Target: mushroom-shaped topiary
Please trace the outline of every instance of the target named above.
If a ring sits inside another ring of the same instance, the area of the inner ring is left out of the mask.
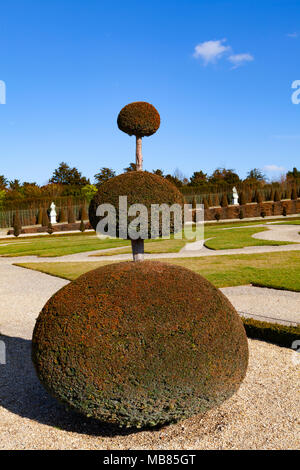
[[[117,119],[118,128],[127,134],[136,136],[136,167],[137,171],[142,170],[142,137],[146,136],[150,136],[156,132],[160,125],[160,115],[152,104],[145,102],[134,102],[125,106],[120,112]]]
[[[128,227],[133,218],[126,213],[127,221],[127,228],[126,233],[122,234],[120,228],[120,218],[119,195],[126,195],[128,208],[134,204],[142,204],[147,210],[148,215],[147,226],[147,238],[155,238],[162,235],[162,218],[160,218],[157,233],[151,232],[151,209],[155,204],[160,205],[164,203],[170,207],[176,203],[183,208],[184,202],[184,198],[182,194],[174,185],[164,178],[155,174],[143,171],[132,171],[115,177],[102,184],[90,204],[89,209],[89,219],[92,226],[95,230],[99,231],[99,223],[106,215],[100,216],[96,215],[97,209],[101,204],[111,204],[116,210],[116,232],[114,236],[130,239],[128,232]],[[143,259],[144,247],[144,241],[141,236],[138,240],[132,240],[133,258],[136,262]],[[170,233],[174,233],[174,213],[170,212]]]
[[[162,424],[176,421],[207,410],[218,405],[235,393],[246,373],[248,358],[247,340],[241,319],[225,296],[209,282],[196,273],[179,266],[157,262],[145,261],[141,263],[125,262],[102,267],[83,275],[57,292],[46,304],[39,316],[33,334],[33,360],[40,380],[52,395],[79,412],[102,421],[137,427]]]

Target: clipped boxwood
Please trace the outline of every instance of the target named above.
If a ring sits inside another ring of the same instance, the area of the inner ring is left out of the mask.
[[[127,203],[128,207],[133,204],[143,204],[148,210],[148,238],[151,238],[151,204],[166,204],[171,207],[174,204],[179,204],[182,208],[184,204],[184,198],[180,191],[171,183],[161,176],[144,171],[133,171],[116,176],[101,185],[98,191],[92,200],[89,207],[89,219],[92,226],[96,231],[98,222],[102,219],[96,215],[97,207],[101,204],[110,204],[116,209],[117,221],[117,225],[116,236],[119,237],[119,196],[127,196]],[[171,213],[170,233],[174,232],[174,223],[173,214]],[[162,235],[161,226],[160,222],[158,237]],[[134,217],[128,217],[128,225]]]
[[[153,426],[176,421],[198,413],[203,413],[221,403],[235,393],[245,376],[248,360],[247,340],[242,321],[226,297],[203,277],[185,268],[160,262],[145,261],[141,263],[126,262],[108,265],[86,273],[54,294],[46,304],[39,316],[34,330],[32,356],[40,380],[53,396],[84,415],[123,426]]]
[[[243,321],[247,336],[250,338],[257,339],[265,341],[285,347],[291,347],[293,341],[300,339],[300,326],[289,326],[276,323],[271,323],[243,317],[242,319]]]
[[[154,106],[149,103],[145,102],[134,102],[123,107],[118,116],[117,121],[119,129],[126,133],[130,135],[134,135],[138,137],[150,136],[155,133],[158,129],[160,125],[160,116],[158,112]]]

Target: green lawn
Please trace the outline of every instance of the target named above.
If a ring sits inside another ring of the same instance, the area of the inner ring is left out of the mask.
[[[0,256],[26,256],[53,257],[67,255],[89,251],[98,251],[111,248],[121,248],[113,253],[130,253],[130,242],[122,239],[98,239],[94,232],[81,233],[37,236],[8,239],[0,239]],[[252,227],[253,223],[240,222],[240,223],[213,225],[205,225],[205,231],[204,235],[205,239],[212,238],[204,243],[207,247],[215,250],[235,248],[242,248],[247,246],[280,245],[288,244],[290,242],[283,242],[260,240],[252,239],[252,234],[267,230],[263,227]],[[146,253],[165,253],[178,252],[185,244],[188,240],[178,240],[173,238],[169,240],[146,240],[145,245],[145,249]],[[100,256],[106,253],[99,253]]]
[[[293,220],[289,220],[280,222],[276,222],[276,224],[275,223],[271,225],[273,225],[300,225],[300,221],[299,219],[295,219]]]
[[[162,261],[183,266],[188,268],[202,275],[218,287],[223,287],[250,284],[296,291],[300,291],[300,252],[283,252],[249,255],[234,255],[214,256],[195,258],[164,259]],[[108,261],[95,261],[93,262],[69,262],[37,263],[25,263],[16,265],[47,273],[56,276],[71,280],[75,279],[80,275],[90,270],[111,263]]]
[[[13,239],[0,239],[0,255],[5,256],[29,256],[34,255],[42,257],[54,257],[78,253],[88,251],[99,250],[124,246],[128,246],[131,242],[120,239],[98,239],[94,232],[88,232],[83,234],[81,233],[62,235],[51,235],[28,237]]]
[[[149,254],[158,253],[176,253],[180,251],[184,247],[188,240],[176,240],[172,239],[170,240],[146,240],[145,242],[144,249],[145,253]],[[131,247],[125,247],[114,251],[112,254],[112,252],[96,253],[89,256],[94,257],[99,257],[115,255],[120,254],[127,254],[131,253]]]
[[[225,227],[220,228],[212,227],[205,227],[205,239],[213,237],[205,242],[205,247],[215,250],[243,248],[249,246],[266,246],[264,245],[272,246],[285,245],[290,243],[288,242],[273,241],[254,239],[252,235],[269,229],[264,228],[254,227],[239,228],[235,227],[227,230],[221,230]]]

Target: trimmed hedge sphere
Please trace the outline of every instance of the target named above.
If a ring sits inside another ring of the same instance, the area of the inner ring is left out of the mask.
[[[120,237],[119,228],[119,196],[127,196],[127,204],[128,208],[133,204],[143,204],[148,209],[148,238],[151,238],[151,204],[160,204],[164,203],[170,206],[174,204],[179,204],[183,209],[184,201],[184,197],[175,185],[162,177],[145,171],[133,171],[122,174],[110,179],[101,185],[98,191],[92,200],[89,207],[89,219],[92,227],[96,230],[98,222],[103,218],[96,215],[97,207],[101,204],[111,204],[116,210],[116,220],[117,224],[116,231],[116,236]],[[170,233],[174,233],[174,218],[171,211],[170,226]],[[154,238],[162,235],[162,220],[160,220],[159,229]],[[129,216],[127,220],[128,225],[136,216]],[[107,214],[105,213],[104,218]]]
[[[120,130],[130,135],[134,135],[138,137],[150,136],[155,133],[158,129],[160,125],[160,116],[158,112],[154,106],[149,103],[145,102],[134,102],[125,106],[120,112],[117,119],[117,123]]]
[[[87,416],[103,421],[130,427],[154,426],[176,421],[198,413],[203,413],[219,404],[236,392],[245,375],[248,361],[248,351],[246,335],[240,318],[225,296],[201,276],[185,268],[165,263],[146,261],[141,263],[127,262],[108,265],[86,273],[60,290],[47,302],[39,316],[33,334],[33,360],[40,380],[52,395],[70,407]]]

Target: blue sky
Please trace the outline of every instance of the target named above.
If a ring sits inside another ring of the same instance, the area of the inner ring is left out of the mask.
[[[236,169],[243,178],[251,167],[267,168],[269,178],[300,164],[300,105],[291,104],[292,82],[300,78],[300,0],[245,0],[241,1],[189,0],[114,1],[86,0],[6,0],[1,2],[0,37],[0,79],[6,82],[6,105],[0,104],[0,173],[8,177],[45,184],[60,161],[65,161],[90,178],[104,165],[121,172],[134,158],[135,140],[117,129],[116,121],[119,110],[131,101],[150,101],[161,114],[161,127],[154,136],[143,139],[144,167],[149,170],[160,168],[172,173],[177,167],[187,176],[200,169],[209,173],[219,166]]]

